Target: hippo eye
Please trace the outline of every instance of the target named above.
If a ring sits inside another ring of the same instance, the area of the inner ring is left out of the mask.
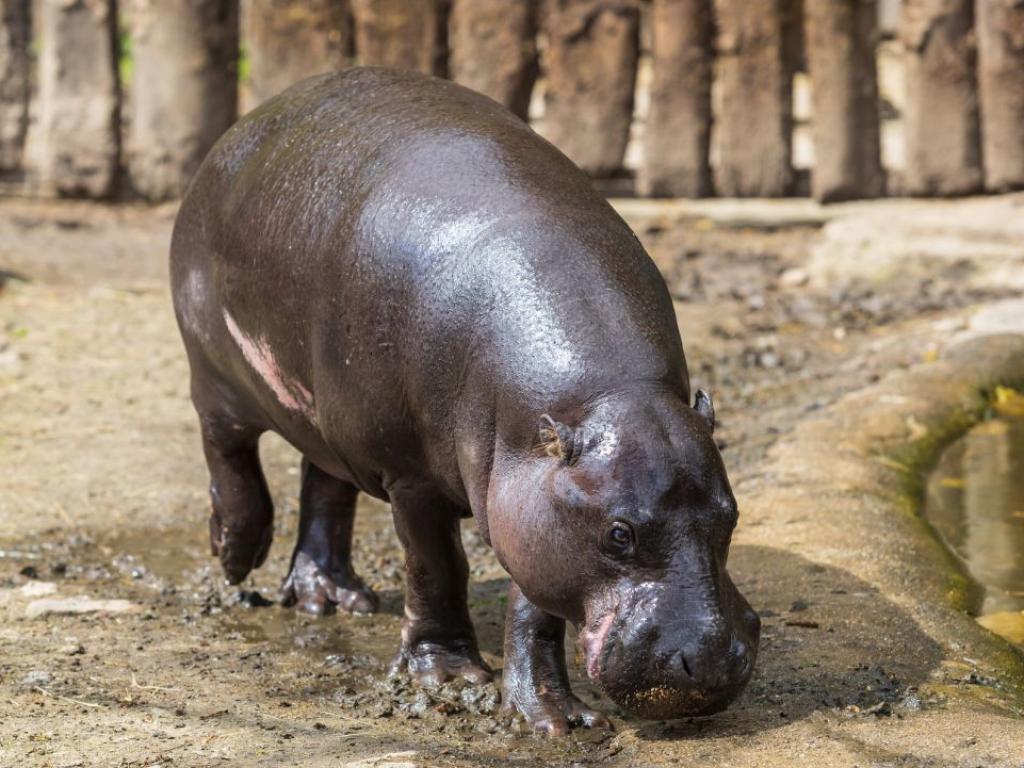
[[[615,557],[626,557],[632,554],[635,544],[635,538],[633,530],[627,523],[620,521],[615,521],[607,530],[605,534],[604,547],[607,553]]]

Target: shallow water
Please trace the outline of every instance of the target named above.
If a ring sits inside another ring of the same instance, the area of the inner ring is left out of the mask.
[[[967,570],[983,591],[976,609],[979,623],[1019,645],[1024,646],[1024,417],[1006,415],[977,425],[946,450],[928,481],[925,504],[926,517],[950,549],[961,558]]]

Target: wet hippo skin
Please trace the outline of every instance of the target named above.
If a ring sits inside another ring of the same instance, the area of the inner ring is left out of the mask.
[[[273,511],[256,448],[260,433],[275,430],[304,454],[299,536],[282,600],[310,612],[374,610],[377,601],[349,565],[355,499],[359,491],[390,501],[407,564],[405,616],[396,664],[428,686],[461,674],[473,682],[489,679],[467,611],[467,564],[460,540],[459,518],[471,515],[512,580],[507,619],[502,698],[539,730],[563,734],[572,724],[608,725],[570,692],[565,665],[565,621],[578,625],[588,673],[617,703],[644,716],[660,718],[714,712],[734,698],[751,675],[759,634],[758,618],[727,576],[726,558],[738,511],[712,433],[715,414],[709,397],[700,391],[692,404],[683,351],[667,286],[633,233],[570,161],[497,103],[447,81],[380,69],[359,68],[306,80],[246,116],[223,137],[200,169],[181,207],[173,234],[171,268],[175,309],[191,366],[191,389],[211,478],[211,543],[232,583],[263,563],[270,545]]]

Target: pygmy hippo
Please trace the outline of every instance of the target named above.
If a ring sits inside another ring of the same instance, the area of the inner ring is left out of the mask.
[[[272,505],[256,448],[261,432],[274,430],[303,454],[299,534],[282,600],[307,611],[373,612],[377,601],[349,564],[354,512],[359,491],[390,502],[408,566],[404,618],[396,666],[428,686],[459,675],[473,682],[489,679],[467,610],[467,563],[460,539],[460,518],[471,516],[510,577],[502,700],[539,730],[562,734],[573,724],[608,726],[606,718],[577,699],[569,687],[563,643],[566,620],[579,628],[587,673],[616,703],[644,717],[664,718],[711,713],[730,703],[750,677],[758,644],[760,620],[726,574],[726,560],[738,510],[715,442],[713,402],[699,390],[691,404],[687,368],[669,292],[656,267],[627,225],[567,158],[499,104],[448,81],[376,68],[356,68],[303,81],[241,119],[217,144],[199,170],[178,213],[170,254],[174,304],[191,368],[191,390],[211,479],[211,543],[231,582],[237,583],[265,560],[272,537]]]

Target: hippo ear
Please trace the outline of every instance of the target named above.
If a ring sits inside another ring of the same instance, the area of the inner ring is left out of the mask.
[[[549,456],[562,459],[566,464],[571,465],[577,461],[582,451],[583,441],[576,431],[564,424],[556,421],[548,414],[541,415],[539,434],[542,446]]]
[[[694,408],[706,421],[712,433],[715,425],[715,416],[714,407],[711,396],[703,390],[698,389],[695,395]]]

